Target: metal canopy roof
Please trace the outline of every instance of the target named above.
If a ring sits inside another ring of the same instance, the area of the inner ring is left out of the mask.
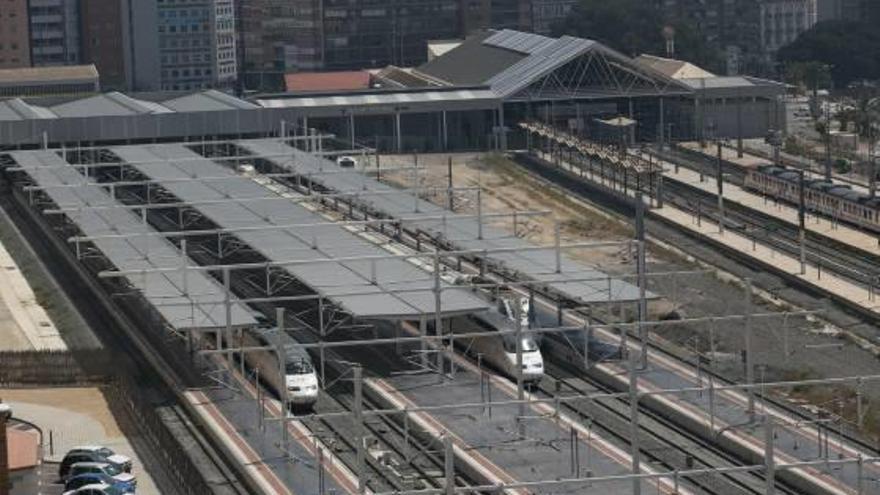
[[[507,29],[503,29],[492,34],[483,40],[483,44],[493,46],[510,50],[525,54],[532,54],[554,43],[555,39],[536,34]]]
[[[179,144],[116,147],[111,150],[146,176],[159,180],[163,187],[183,202],[226,201],[195,206],[203,215],[222,228],[300,224],[324,224],[310,227],[285,228],[238,232],[236,236],[270,261],[315,260],[389,255],[382,248],[357,236],[353,230],[338,225],[328,224],[325,218],[301,205],[292,202],[250,200],[241,203],[235,199],[277,196],[283,192],[255,179],[239,176],[231,169],[205,158]],[[290,265],[285,267],[292,276],[339,305],[354,316],[366,319],[415,319],[435,312],[434,277],[401,258]],[[441,309],[444,316],[485,310],[488,305],[465,289],[453,288],[444,283],[441,295]],[[203,182],[198,178],[228,176],[230,180]],[[166,167],[147,166],[143,162],[151,161],[168,162]]]
[[[487,81],[495,93],[502,97],[510,96],[534,82],[539,78],[592,49],[597,43],[591,40],[565,36],[550,43],[544,43],[527,57],[494,76]]]
[[[555,251],[548,249],[489,254],[489,257],[501,262],[507,267],[538,281],[553,281],[546,285],[586,303],[639,300],[639,292],[636,286],[615,278],[563,255],[561,259],[561,273],[555,273]],[[421,213],[440,217],[446,212],[447,220],[421,220],[413,222],[425,230],[444,235],[446,239],[463,249],[527,248],[535,246],[524,239],[509,236],[501,230],[487,225],[483,225],[483,239],[478,239],[478,228],[476,220],[472,216],[464,217],[429,202],[415,199],[412,195],[400,194],[373,197],[362,200],[390,216],[399,218],[412,214],[416,202]],[[293,148],[275,139],[239,141],[239,145],[257,155],[290,154],[291,160],[270,160],[282,167],[304,174],[332,170],[348,172],[312,176],[314,180],[334,190],[358,190],[381,191],[396,189],[350,169],[343,169],[333,162]],[[586,278],[595,278],[597,281],[582,281]]]
[[[117,116],[158,113],[170,113],[170,110],[156,103],[139,100],[118,92],[111,92],[69,102],[57,105],[50,108],[53,113],[60,117],[82,117],[98,115],[111,116]]]
[[[178,330],[221,328],[227,325],[225,304],[216,302],[224,299],[224,289],[204,271],[181,271],[173,273],[150,273],[143,276],[127,277],[127,282],[140,291],[143,296],[162,316],[169,325]],[[95,245],[112,264],[122,270],[182,267],[184,262],[180,252],[166,240],[141,236],[127,238],[105,238],[94,241]],[[138,234],[152,232],[152,228],[131,212],[123,209],[107,209],[98,211],[85,210],[76,214],[71,214],[70,218],[85,235],[126,234]],[[27,151],[10,153],[16,161],[41,186],[65,184],[82,184],[85,179],[75,168],[45,167],[66,164],[54,151]],[[56,204],[75,204],[83,206],[114,202],[101,186],[84,185],[76,188],[51,188],[44,190]],[[234,327],[253,326],[258,324],[247,308],[233,299],[230,308],[230,325]]]
[[[195,93],[168,100],[161,102],[162,106],[177,112],[193,112],[259,108],[257,105],[216,90],[207,90],[199,93]]]
[[[500,101],[492,90],[485,89],[461,89],[457,90],[437,90],[398,92],[380,92],[361,94],[354,93],[343,95],[307,96],[272,98],[261,99],[257,100],[260,105],[267,108],[281,108],[300,107],[304,108],[317,107],[339,107],[349,109],[353,107],[362,107],[376,105],[426,104],[463,101],[472,103],[485,102],[495,105]]]

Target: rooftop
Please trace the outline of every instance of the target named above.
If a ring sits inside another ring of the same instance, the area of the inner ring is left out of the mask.
[[[671,78],[677,79],[698,78],[706,78],[715,77],[715,75],[687,61],[661,57],[646,54],[642,54],[634,60],[643,65],[651,68]]]
[[[11,69],[0,69],[0,85],[5,86],[13,86],[26,85],[38,83],[67,82],[92,82],[98,80],[99,74],[94,64],[89,65],[60,66],[38,67],[27,67]]]
[[[331,91],[365,89],[370,87],[371,79],[370,73],[366,71],[340,71],[336,72],[314,72],[292,73],[285,75],[285,80],[286,90],[290,92],[310,92]]]

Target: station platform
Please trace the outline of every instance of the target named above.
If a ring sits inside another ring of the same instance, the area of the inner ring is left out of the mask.
[[[264,418],[261,423],[256,387],[234,371],[231,376],[232,382],[225,386],[185,391],[184,395],[190,406],[240,465],[250,479],[265,495],[303,495],[320,493],[321,478],[318,465],[318,448],[323,449],[323,482],[325,493],[348,494],[357,494],[357,477],[333,454],[333,450],[315,438],[301,422],[293,420],[287,422],[287,453],[284,452],[279,420],[282,406],[278,400],[271,396],[264,396],[262,406]]]
[[[441,380],[437,373],[404,374],[379,380],[369,380],[368,384],[400,409],[460,404],[458,408],[411,412],[410,417],[419,424],[433,425],[434,434],[438,436],[447,431],[451,434],[457,451],[468,453],[483,471],[498,481],[516,482],[624,475],[631,473],[631,457],[626,449],[605,437],[605,432],[595,430],[578,418],[574,418],[544,401],[528,404],[522,417],[519,404],[504,404],[487,407],[478,406],[483,402],[502,402],[517,399],[516,384],[491,372],[482,372],[471,362],[456,354],[453,358],[456,368],[454,379]],[[575,482],[543,489],[509,490],[505,493],[582,493],[631,494],[634,482],[623,479],[598,483]],[[641,480],[642,493],[695,494],[684,482],[677,488],[670,476],[659,480]],[[660,472],[643,462],[641,470],[643,474]],[[474,404],[468,410],[461,408],[461,404]],[[526,397],[534,400],[537,396],[527,393]]]
[[[25,278],[16,262],[4,246],[0,243],[0,306],[0,351],[67,351],[67,346],[54,323],[38,300],[31,286]]]
[[[806,218],[805,226],[809,231],[847,244],[872,255],[880,255],[880,238],[876,235],[852,227],[845,223],[835,222],[822,215],[815,215],[808,212]],[[771,216],[781,221],[797,227],[798,223],[798,209],[788,204],[772,200],[746,190],[727,181],[724,185],[724,199]],[[701,183],[699,172],[680,166],[677,171],[674,164],[660,160],[664,170],[664,177],[705,191],[712,194],[717,194],[717,186],[714,177],[705,176]]]

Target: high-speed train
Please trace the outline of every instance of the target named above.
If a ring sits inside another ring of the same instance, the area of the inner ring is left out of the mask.
[[[318,379],[310,357],[307,351],[285,332],[281,332],[274,328],[257,328],[241,332],[241,342],[235,343],[244,347],[270,347],[274,349],[283,349],[285,359],[284,366],[284,384],[280,380],[280,369],[277,351],[259,350],[245,353],[245,364],[253,370],[259,370],[260,381],[273,389],[280,398],[285,392],[288,403],[294,408],[309,408],[317,401],[319,393]]]
[[[481,359],[506,375],[513,378],[517,378],[517,342],[515,333],[507,333],[498,336],[472,337],[455,340],[469,354],[475,356],[479,355]],[[484,312],[452,319],[450,323],[453,332],[458,334],[497,331],[516,331],[516,300],[509,297],[499,297],[495,306]],[[522,365],[522,376],[524,381],[538,381],[543,377],[544,369],[543,359],[537,340],[531,335],[521,335]],[[520,299],[521,329],[529,329],[533,321],[532,313],[528,299]]]

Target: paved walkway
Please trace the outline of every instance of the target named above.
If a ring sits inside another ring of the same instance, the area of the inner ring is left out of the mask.
[[[0,244],[0,298],[2,302],[0,306],[0,350],[63,350],[67,348],[56,327],[42,306],[14,260],[5,247]]]

